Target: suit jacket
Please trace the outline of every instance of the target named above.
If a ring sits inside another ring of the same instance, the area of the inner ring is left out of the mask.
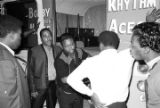
[[[30,108],[30,100],[28,87],[27,78],[25,73],[20,65],[15,58],[4,46],[0,45],[0,107],[3,108]]]
[[[158,61],[153,67],[150,71],[150,75],[149,76],[146,83],[146,94],[147,108],[160,108],[160,61]]]
[[[43,46],[44,45],[39,45],[34,47],[29,51],[28,56],[28,79],[30,87],[30,91],[33,92],[46,89],[48,85],[48,62],[47,55]],[[60,53],[61,49],[60,47],[55,46],[51,47],[53,48],[53,54],[54,58]]]

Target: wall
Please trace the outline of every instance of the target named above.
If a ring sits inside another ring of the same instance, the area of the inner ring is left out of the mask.
[[[86,28],[95,28],[95,36],[98,36],[100,32],[106,29],[106,5],[104,4],[102,5],[100,5],[89,8],[85,14],[84,17],[83,27]]]
[[[69,27],[77,27],[77,24],[78,14],[76,15],[66,14],[62,13],[58,13],[56,14],[57,20],[57,35],[58,37],[63,33],[65,32],[65,28],[68,26]],[[82,27],[83,19],[82,15],[81,17],[80,15],[80,27]]]
[[[84,15],[85,16],[80,16],[80,27],[85,28],[94,28],[95,30],[95,36],[99,35],[100,32],[106,29],[106,5],[104,4],[102,5],[100,5],[89,8]],[[59,36],[63,33],[65,32],[65,28],[67,27],[67,15],[68,17],[68,27],[77,27],[77,18],[78,12],[77,15],[66,14],[62,13],[57,13],[57,36]]]

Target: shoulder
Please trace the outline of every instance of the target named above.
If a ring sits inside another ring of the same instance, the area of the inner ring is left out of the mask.
[[[77,54],[78,52],[78,57],[81,59],[85,59],[90,55],[82,49],[80,48],[76,48]]]
[[[53,45],[53,48],[57,50],[62,50],[62,48],[61,47],[57,45]]]
[[[128,61],[129,62],[133,62],[134,60],[134,59],[130,53],[130,49],[125,49],[123,50],[122,50],[118,52],[118,58],[123,60],[124,62]]]
[[[65,58],[63,52],[63,51],[59,53],[60,54],[56,56],[58,57],[55,58],[55,63],[63,62]]]
[[[4,48],[4,47],[0,45],[0,60],[9,59],[9,58],[13,58],[13,55],[12,57],[8,50]]]
[[[97,55],[94,55],[96,56],[86,58],[82,63],[86,65],[91,64],[97,63],[99,59]]]
[[[60,56],[58,55],[62,52],[62,48],[60,46],[54,45],[53,44],[53,48],[55,56],[55,57]]]
[[[64,67],[63,68],[67,66],[67,61],[66,56],[65,58],[62,52],[55,58],[55,67],[60,69],[60,68]]]
[[[156,78],[157,76],[158,80],[160,76],[160,61],[156,63],[154,67],[153,65],[153,70],[152,68],[151,73],[153,73]]]
[[[38,45],[31,48],[32,51],[36,51],[42,49],[42,45]]]
[[[29,51],[29,53],[36,54],[37,55],[39,53],[43,53],[44,51],[43,47],[41,46],[43,45],[39,45],[32,47]]]

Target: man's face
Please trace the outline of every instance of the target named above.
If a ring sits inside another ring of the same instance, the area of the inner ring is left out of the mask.
[[[47,46],[51,46],[52,45],[52,41],[53,39],[49,31],[46,30],[42,32],[42,36],[41,40],[42,38],[42,43]]]
[[[133,57],[134,58],[137,60],[144,60],[145,58],[145,50],[144,52],[145,48],[142,48],[139,43],[138,41],[138,37],[134,36],[132,36],[131,41],[131,51],[130,49],[131,53],[131,54]]]
[[[18,32],[12,32],[12,37],[14,38],[11,38],[11,44],[10,45],[11,49],[16,49],[20,46],[21,42],[21,30],[16,31]]]
[[[63,48],[66,52],[70,54],[74,53],[75,48],[75,44],[73,40],[74,39],[67,39],[62,42],[63,46]]]

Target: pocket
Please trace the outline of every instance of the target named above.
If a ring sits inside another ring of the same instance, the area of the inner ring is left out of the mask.
[[[5,84],[5,82],[0,82],[0,96],[8,96],[8,91],[9,93],[8,88],[8,84]]]
[[[9,96],[8,93],[9,95],[8,87],[7,86],[9,85],[6,85],[2,82],[0,82],[0,105],[4,106],[7,106],[9,102]],[[6,107],[6,108],[7,108],[8,107]]]

